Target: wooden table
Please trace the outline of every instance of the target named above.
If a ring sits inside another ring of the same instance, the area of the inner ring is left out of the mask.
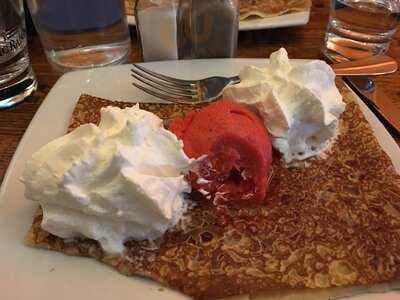
[[[303,58],[308,59],[321,58],[321,52],[329,11],[329,0],[313,0],[310,22],[306,26],[247,32],[241,32],[239,38],[238,57],[264,58],[282,46],[286,47],[291,58]],[[28,99],[16,107],[6,110],[0,111],[0,183],[2,182],[5,172],[18,144],[31,120],[46,95],[61,75],[55,72],[48,63],[42,49],[38,36],[29,36],[28,41],[31,61],[39,83],[38,91]],[[379,88],[385,91],[388,96],[400,102],[400,75],[398,71],[394,75],[383,76],[376,80]],[[140,54],[134,27],[132,30],[132,52],[130,62],[136,62],[140,60]],[[392,43],[389,54],[400,62],[400,33],[399,31]],[[400,144],[400,138],[396,139]]]

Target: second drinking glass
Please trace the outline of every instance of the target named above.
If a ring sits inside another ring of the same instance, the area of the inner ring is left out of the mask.
[[[126,62],[130,52],[130,36],[124,8],[124,0],[87,0],[81,1],[59,0],[27,0],[31,14],[49,62],[57,69],[61,71],[110,65]]]
[[[400,5],[400,0],[331,0],[330,15],[323,51],[323,53],[333,61],[353,60],[386,53],[390,45],[392,38],[395,33],[399,23]]]

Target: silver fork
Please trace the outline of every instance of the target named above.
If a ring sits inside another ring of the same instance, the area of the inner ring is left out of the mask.
[[[212,101],[218,99],[222,94],[225,87],[240,82],[239,76],[227,77],[222,77],[216,76],[198,80],[183,80],[157,73],[137,64],[133,64],[131,76],[138,81],[131,83],[136,87],[151,95],[164,100],[177,103],[188,103],[193,104]],[[338,76],[350,75],[354,76],[375,75],[379,75],[392,73],[396,71],[398,66],[396,61],[392,58],[384,55],[375,56],[349,62],[335,63],[331,65],[332,68]]]
[[[154,72],[137,64],[133,64],[131,76],[139,82],[132,82],[134,86],[153,96],[170,102],[190,104],[194,104],[213,101],[217,99],[222,95],[223,89],[227,86],[241,82],[239,76],[227,77],[215,76],[198,80],[184,80],[175,78]]]

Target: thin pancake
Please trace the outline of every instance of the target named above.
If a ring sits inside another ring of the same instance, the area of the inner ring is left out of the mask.
[[[332,153],[324,160],[312,158],[304,168],[285,168],[278,159],[274,160],[270,190],[264,205],[254,208],[243,208],[239,210],[230,210],[227,217],[221,218],[214,208],[203,202],[189,211],[174,230],[166,233],[163,238],[153,242],[126,241],[127,250],[122,256],[107,256],[96,241],[85,239],[65,241],[42,230],[40,226],[42,215],[40,208],[26,239],[29,245],[63,252],[67,254],[93,257],[112,266],[125,275],[144,275],[196,298],[206,299],[279,288],[314,288],[377,283],[400,277],[400,177],[395,171],[389,158],[379,145],[358,106],[347,91],[342,89],[348,106],[342,117],[341,133],[332,149]],[[124,107],[132,104],[113,102],[83,95],[74,110],[70,129],[87,122],[99,122],[99,108],[109,105]],[[193,107],[180,105],[141,104],[142,108],[152,111],[167,120],[181,115]]]
[[[240,20],[244,20],[250,17],[257,17],[264,18],[276,16],[291,12],[304,11],[310,9],[311,5],[311,0],[240,0]]]

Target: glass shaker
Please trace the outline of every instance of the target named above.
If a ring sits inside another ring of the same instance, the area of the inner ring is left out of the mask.
[[[238,35],[239,17],[239,0],[180,0],[177,19],[178,25],[178,51],[180,59],[191,58],[227,58],[236,56]]]
[[[145,61],[168,60],[174,60],[178,59],[177,39],[177,24],[178,0],[137,0],[135,7],[135,15],[137,30],[142,52],[143,60]]]

